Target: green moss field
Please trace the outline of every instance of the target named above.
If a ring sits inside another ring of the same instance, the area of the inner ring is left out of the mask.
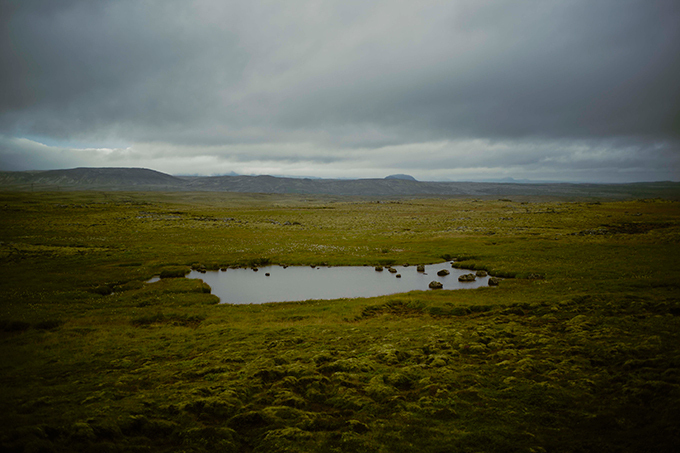
[[[0,452],[441,452],[675,452],[680,444],[680,202],[657,199],[605,202],[578,202],[533,200],[411,199],[376,200],[323,196],[209,193],[63,192],[0,192]],[[332,266],[418,265],[446,261],[461,269],[484,270],[502,279],[498,287],[450,291],[418,291],[381,297],[246,305],[221,304],[202,281],[182,277],[193,265],[213,269],[266,264]],[[165,278],[153,283],[144,282],[162,273]]]

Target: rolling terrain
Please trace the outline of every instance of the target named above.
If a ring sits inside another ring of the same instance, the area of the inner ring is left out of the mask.
[[[202,192],[0,191],[0,358],[0,451],[15,452],[370,452],[675,452],[680,441],[680,202],[656,199],[602,202],[526,201],[426,198],[381,200],[303,195]],[[472,273],[484,271],[501,279],[499,286],[465,290],[428,290],[381,296],[248,305],[222,304],[203,281],[182,277],[192,268],[233,272],[232,268],[272,264],[308,266],[380,266],[436,263],[443,268],[445,259]]]
[[[0,187],[4,190],[52,191],[61,190],[144,191],[193,191],[319,195],[385,197],[474,197],[490,199],[502,197],[543,197],[547,199],[581,199],[622,200],[640,198],[657,198],[680,199],[680,183],[668,182],[635,183],[627,184],[586,184],[552,183],[523,184],[517,183],[461,182],[427,182],[391,177],[383,179],[356,179],[352,180],[289,178],[268,176],[173,176],[152,170],[139,168],[78,168],[74,169],[28,172],[0,172]]]

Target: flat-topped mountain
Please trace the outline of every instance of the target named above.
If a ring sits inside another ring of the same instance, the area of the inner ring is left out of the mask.
[[[287,178],[268,176],[175,176],[144,168],[76,168],[61,170],[18,172],[0,172],[0,190],[29,190],[42,191],[65,190],[146,191],[198,191],[325,195],[384,197],[476,197],[480,198],[543,197],[566,199],[604,199],[659,198],[680,199],[680,183],[666,182],[619,184],[589,184],[543,183],[529,184],[477,182],[425,182],[401,178],[339,180],[331,179]]]
[[[395,175],[390,175],[384,178],[387,179],[398,179],[403,180],[418,181],[413,176],[405,174],[393,174]]]

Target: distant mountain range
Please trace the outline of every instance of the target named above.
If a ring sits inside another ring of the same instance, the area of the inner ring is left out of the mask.
[[[288,178],[267,176],[174,176],[144,168],[78,168],[61,170],[14,172],[0,172],[0,190],[46,191],[63,190],[138,191],[197,191],[335,195],[341,196],[390,197],[472,197],[482,198],[541,197],[568,199],[612,199],[655,198],[680,199],[680,183],[665,182],[619,184],[589,184],[545,183],[523,184],[514,182],[504,183],[482,182],[421,182],[407,175],[392,175],[384,179],[326,179]]]

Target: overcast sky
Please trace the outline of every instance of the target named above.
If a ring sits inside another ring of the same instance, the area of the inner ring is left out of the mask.
[[[616,182],[680,180],[680,0],[451,0],[447,1],[291,0],[286,1],[164,0],[1,0],[0,5],[0,170],[15,170],[96,167],[146,167],[173,174],[262,174],[351,178],[380,177],[403,172],[422,180],[474,180],[511,177],[541,180]]]

